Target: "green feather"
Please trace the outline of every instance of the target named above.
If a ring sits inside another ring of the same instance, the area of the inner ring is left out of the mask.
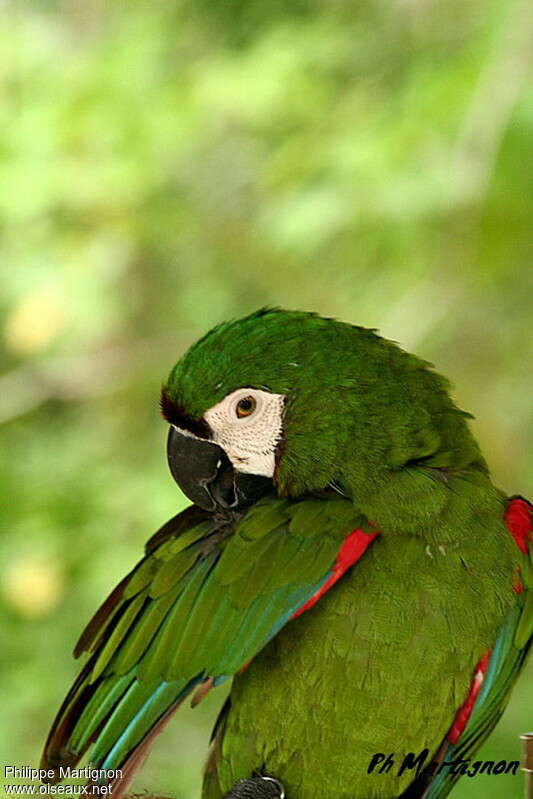
[[[525,647],[533,634],[533,587],[528,590],[525,598],[520,620],[517,626],[514,640],[514,644],[519,650]]]
[[[124,591],[124,599],[130,599],[145,588],[151,581],[158,570],[159,564],[157,557],[153,555],[149,555],[136,567]]]
[[[325,514],[324,504],[321,500],[308,499],[302,502],[298,502],[291,510],[291,518],[289,526],[290,532],[303,536],[309,535],[312,536],[316,535],[316,531],[322,527]]]
[[[214,627],[213,620],[221,600],[219,583],[216,576],[216,570],[212,570],[203,583],[201,589],[202,594],[191,608],[187,616],[183,621],[179,635],[175,639],[174,649],[169,658],[169,662],[166,672],[166,679],[175,679],[183,670],[183,664],[186,663],[188,670],[201,672],[205,670],[205,664],[199,657],[199,644],[202,638],[209,639],[215,647],[221,643],[216,638],[213,642],[213,637],[210,633]],[[239,621],[239,615],[225,603],[226,616],[224,620],[227,626],[230,619],[232,624]]]
[[[264,563],[266,552],[271,558],[271,549],[275,544],[276,538],[284,535],[285,527],[281,525],[272,530],[265,528],[267,532],[260,537],[251,541],[235,536],[229,540],[221,556],[217,571],[217,578],[222,585],[233,583],[241,579],[247,579],[254,565],[259,562]]]
[[[130,686],[120,702],[112,712],[99,735],[91,755],[90,761],[93,766],[100,767],[105,757],[120,738],[131,721],[149,699],[158,686],[158,682],[146,683],[135,681]],[[141,734],[147,730],[142,727],[136,731]]]
[[[138,674],[140,679],[146,682],[164,678],[168,670],[169,656],[175,645],[176,639],[188,617],[194,602],[213,563],[214,556],[212,555],[200,561],[188,580],[187,584],[156,636],[154,641],[140,663]]]
[[[131,672],[117,678],[111,677],[103,680],[87,704],[76,725],[70,744],[74,752],[83,752],[95,732],[131,684],[135,676]]]
[[[171,589],[189,570],[199,556],[199,550],[198,546],[190,546],[190,547],[173,555],[170,559],[165,561],[153,578],[149,590],[149,594],[151,598],[156,599]]]
[[[122,644],[130,627],[133,623],[146,599],[147,592],[143,591],[134,598],[126,609],[98,656],[95,664],[92,670],[89,682],[95,682],[104,671],[115,652]]]
[[[186,585],[180,581],[174,588],[150,604],[143,616],[131,631],[116,657],[113,665],[114,671],[118,674],[123,674],[129,671],[142,657],[167,614]]]
[[[290,504],[285,501],[271,502],[267,500],[259,502],[249,510],[239,526],[238,535],[242,540],[252,541],[265,535],[265,533],[270,531],[286,522],[286,511]]]

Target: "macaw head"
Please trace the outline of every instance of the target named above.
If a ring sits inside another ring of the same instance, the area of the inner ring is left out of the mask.
[[[438,468],[455,468],[481,456],[467,428],[464,417],[448,397],[446,381],[423,362],[371,331],[306,312],[264,309],[242,319],[220,324],[195,343],[173,368],[162,391],[161,405],[164,418],[171,424],[167,447],[170,470],[187,497],[206,510],[221,508],[239,509],[256,501],[264,493],[275,490],[279,496],[295,496],[332,488],[354,498],[371,490],[377,478],[388,471],[419,463]]]

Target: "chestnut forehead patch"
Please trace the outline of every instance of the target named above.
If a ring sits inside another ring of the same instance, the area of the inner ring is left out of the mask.
[[[186,413],[184,409],[171,398],[164,387],[161,393],[160,404],[161,412],[165,420],[179,429],[188,431],[199,438],[208,440],[212,439],[212,431],[208,423],[203,418],[197,419]]]

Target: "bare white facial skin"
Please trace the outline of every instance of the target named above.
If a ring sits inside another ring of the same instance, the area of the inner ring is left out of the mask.
[[[275,449],[282,435],[282,418],[285,396],[253,388],[240,388],[228,395],[220,402],[205,412],[204,417],[213,431],[213,441],[223,449],[237,471],[273,478],[275,466]],[[248,415],[240,416],[239,403],[250,398],[253,409]]]

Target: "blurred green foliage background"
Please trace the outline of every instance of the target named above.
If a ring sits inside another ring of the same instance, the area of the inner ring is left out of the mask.
[[[164,454],[165,431],[157,405],[160,382],[183,349],[213,324],[268,303],[310,309],[376,328],[434,363],[455,382],[458,402],[479,418],[473,423],[498,483],[510,493],[533,494],[533,353],[531,223],[533,214],[532,91],[528,83],[533,25],[530,6],[521,0],[366,0],[226,0],[106,2],[99,0],[3,0],[0,27],[0,225],[1,477],[0,598],[1,763],[35,766],[51,719],[77,668],[69,655],[83,624],[110,589],[136,561],[149,534],[185,504],[167,472]],[[166,790],[180,799],[196,798],[209,729],[222,696],[214,692],[198,710],[182,712],[159,741],[135,787]],[[532,667],[515,690],[510,708],[481,754],[485,759],[518,757],[518,734],[532,725]],[[521,796],[522,777],[478,777],[459,784],[455,796],[468,798]]]

